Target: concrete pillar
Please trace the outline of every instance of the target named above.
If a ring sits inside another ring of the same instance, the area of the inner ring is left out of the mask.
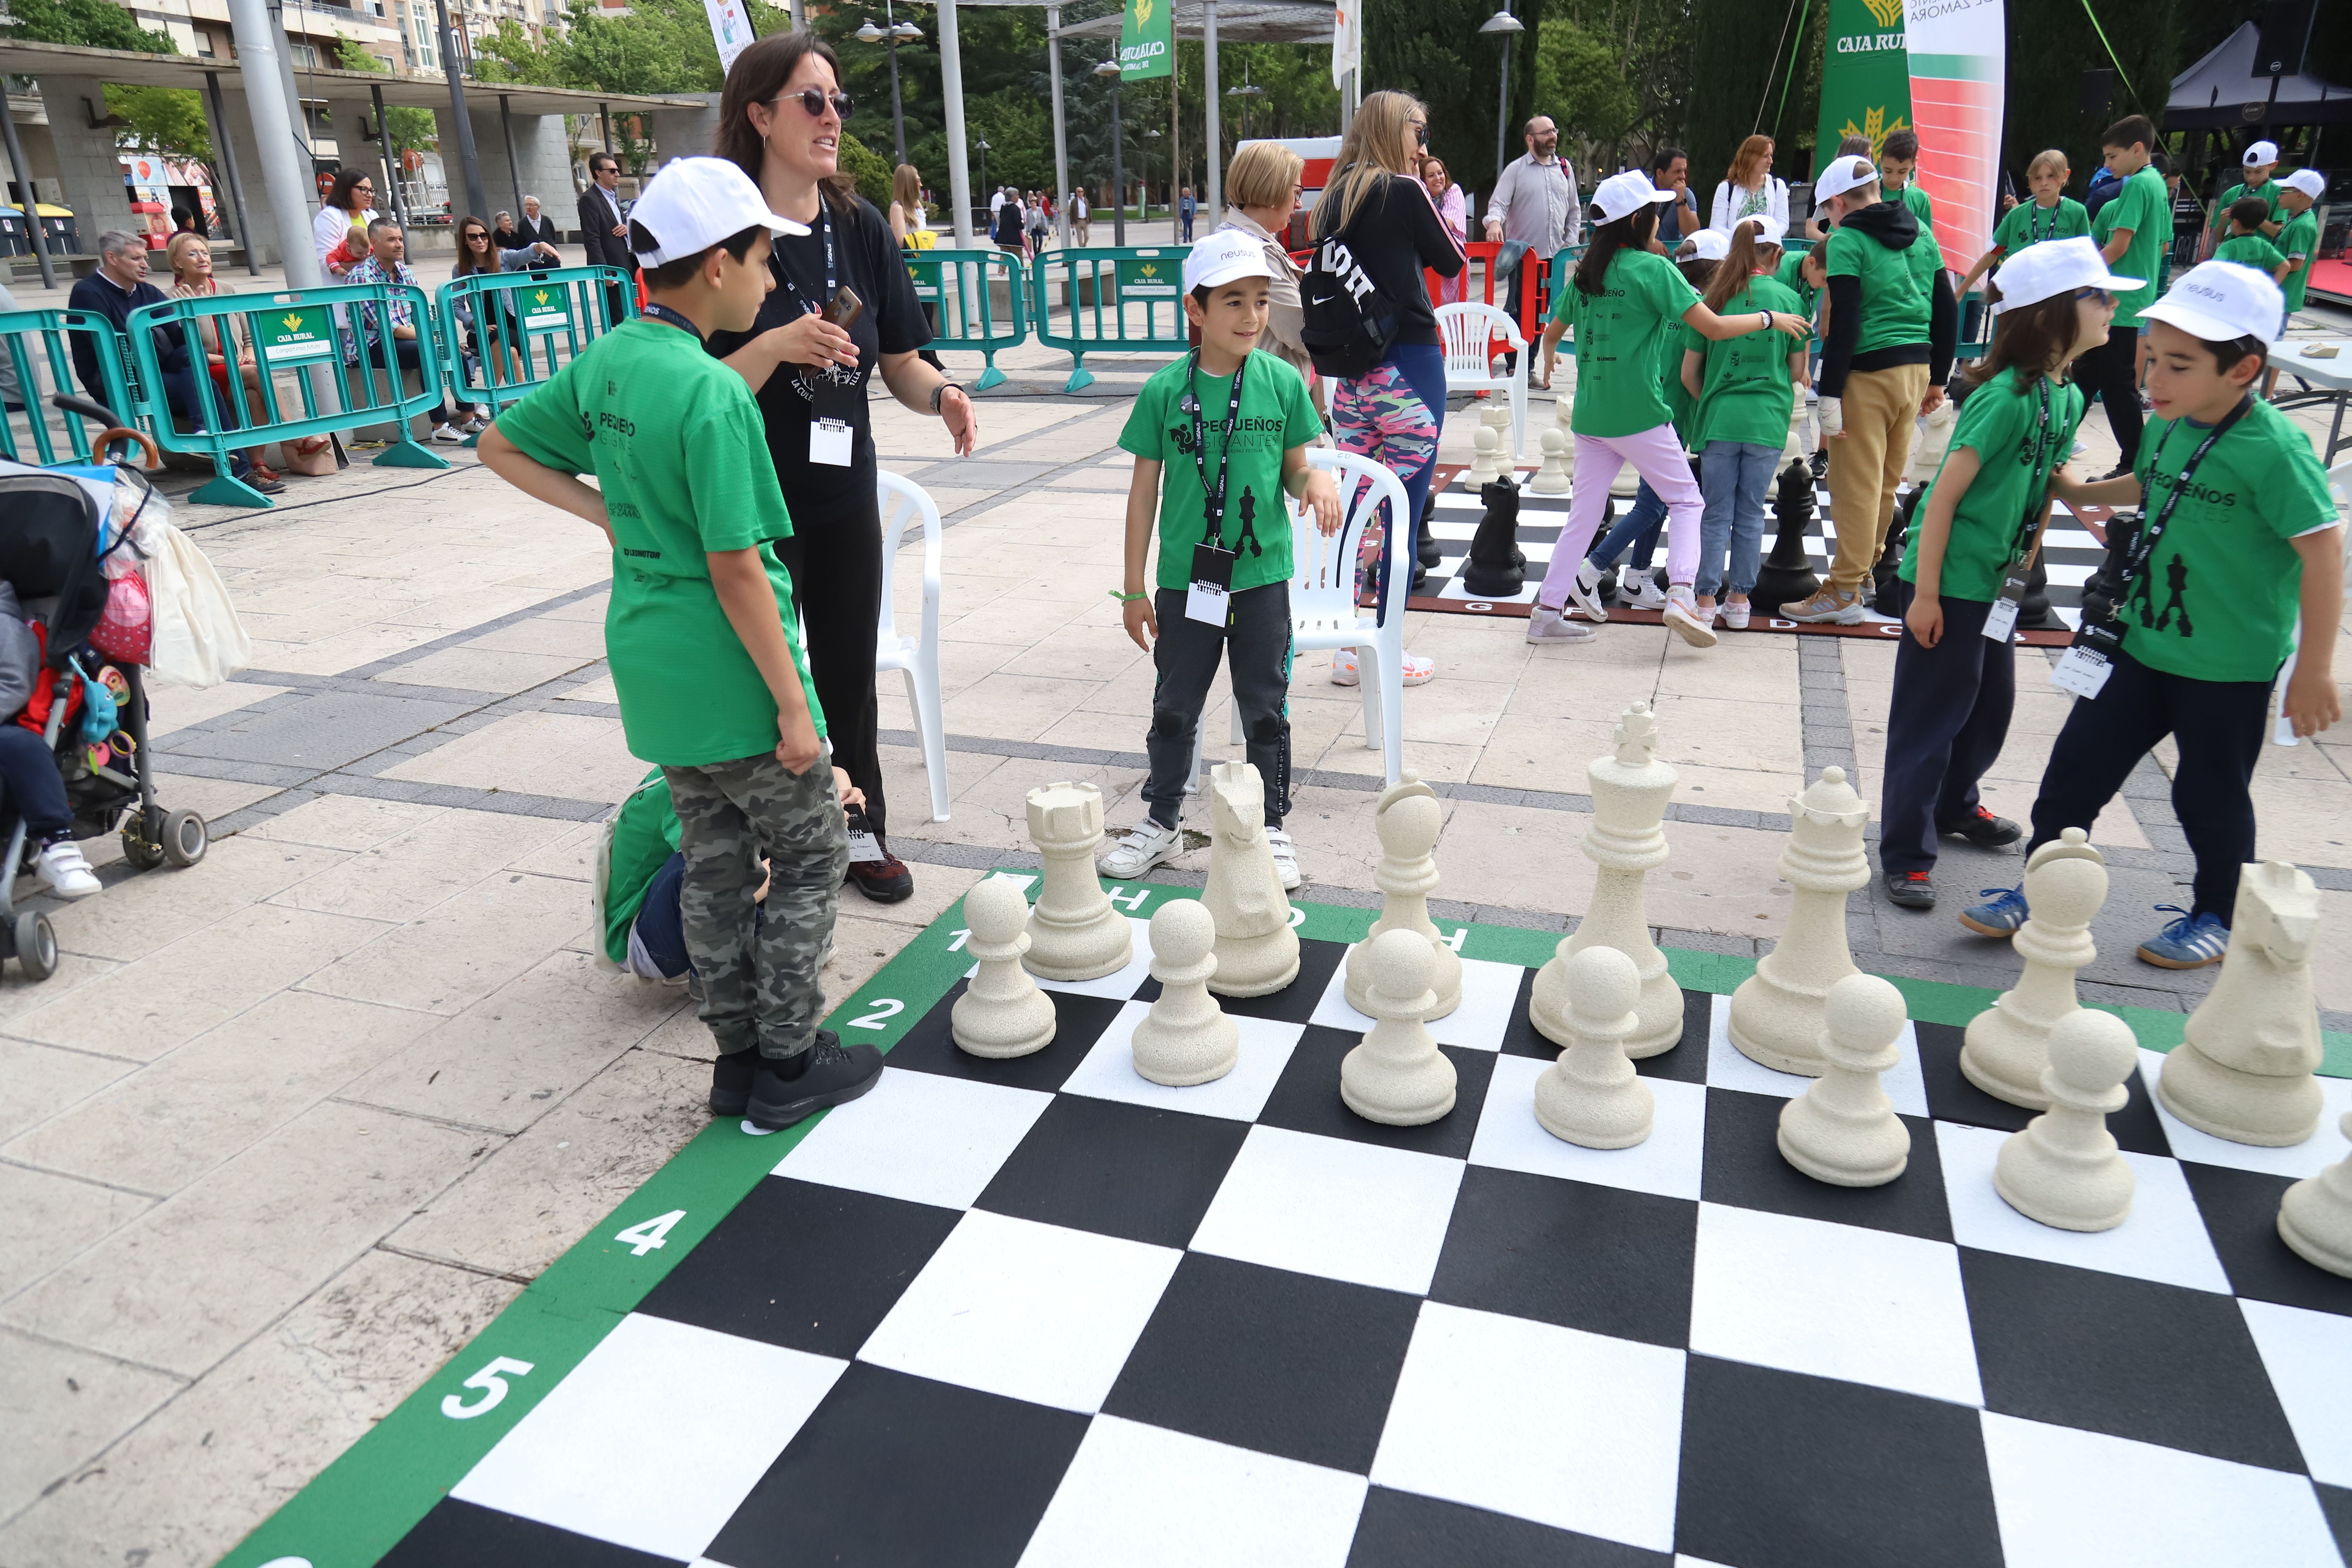
[[[709,155],[712,153],[719,124],[719,93],[712,92],[697,95],[704,101],[698,110],[656,110],[649,116],[656,158],[664,163],[675,157]]]
[[[250,110],[241,87],[231,85],[242,78],[225,72],[222,80],[223,106],[229,122],[226,130],[237,163],[250,235],[239,235],[240,242],[256,247],[259,263],[266,267],[284,261],[279,229],[267,183],[260,174],[263,166],[254,135]],[[216,139],[222,135],[223,128],[215,124],[212,129]]]
[[[104,113],[103,84],[99,79],[45,75],[37,79],[47,110],[64,205],[73,210],[81,255],[96,255],[99,234],[110,229],[135,229],[112,130],[89,128],[90,108]],[[95,262],[74,262],[75,276],[87,276],[95,270]]]

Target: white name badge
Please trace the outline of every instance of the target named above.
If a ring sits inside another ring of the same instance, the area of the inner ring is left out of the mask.
[[[1195,580],[1188,588],[1185,612],[1187,618],[1223,629],[1228,625],[1230,593],[1225,587]]]
[[[810,459],[813,463],[828,466],[847,467],[851,465],[853,439],[851,428],[845,420],[830,417],[821,417],[813,421],[810,435]]]
[[[852,831],[849,836],[851,863],[864,862],[877,863],[884,861],[887,858],[876,837],[870,831]]]
[[[2113,672],[2113,665],[2105,656],[2080,647],[2069,648],[2051,672],[2053,686],[2086,699],[2096,699]]]
[[[1982,630],[1983,637],[2004,645],[2011,642],[2020,611],[2020,604],[2014,600],[2004,598],[1995,602],[1987,616]]]

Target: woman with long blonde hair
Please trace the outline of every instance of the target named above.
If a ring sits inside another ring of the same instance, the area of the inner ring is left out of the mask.
[[[1377,542],[1368,529],[1367,548],[1380,551],[1375,575],[1387,614],[1402,613],[1405,594],[1389,592],[1391,574],[1415,571],[1417,524],[1426,503],[1444,410],[1444,358],[1423,274],[1425,268],[1449,279],[1463,272],[1466,258],[1418,175],[1427,150],[1427,110],[1419,100],[1401,91],[1379,91],[1365,98],[1341,142],[1330,179],[1315,205],[1312,228],[1319,253],[1317,265],[1371,286],[1359,296],[1367,313],[1386,314],[1392,331],[1382,361],[1360,375],[1340,380],[1332,400],[1332,432],[1340,449],[1370,458],[1395,471],[1407,491],[1407,517],[1389,520]],[[1409,653],[1404,659],[1406,685],[1423,684],[1434,676],[1433,660]],[[1355,685],[1360,678],[1352,651],[1334,654],[1332,680]]]
[[[1785,234],[1788,222],[1788,194],[1786,183],[1771,176],[1774,148],[1772,138],[1755,133],[1745,140],[1734,158],[1725,180],[1716,188],[1710,226],[1728,236],[1739,218],[1763,214],[1774,219]]]

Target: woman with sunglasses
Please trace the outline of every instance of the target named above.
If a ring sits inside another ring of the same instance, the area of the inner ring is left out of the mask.
[[[329,254],[341,245],[353,225],[365,226],[379,216],[373,206],[374,193],[371,176],[362,170],[345,168],[336,175],[320,212],[313,217],[313,244],[321,266],[329,271],[331,284],[341,282],[343,269],[328,262]]]
[[[552,245],[541,242],[509,247],[499,242],[499,236],[479,218],[469,214],[457,226],[458,256],[452,273],[453,279],[477,274],[520,270],[532,266],[561,266],[561,257]],[[521,379],[521,369],[515,353],[520,335],[512,302],[501,300],[493,318],[478,323],[470,300],[461,299],[455,307],[456,315],[470,338],[467,348],[483,363],[494,379],[510,382]],[[468,433],[478,433],[480,423],[478,411],[461,405]]]
[[[893,903],[912,896],[912,875],[887,848],[887,805],[877,748],[875,640],[882,607],[881,529],[866,381],[877,373],[901,405],[942,419],[959,457],[974,449],[977,420],[966,393],[917,356],[931,334],[889,226],[840,170],[839,140],[852,102],[839,86],[839,63],[832,47],[804,30],[770,35],[747,47],[728,72],[714,151],[750,174],[776,214],[810,226],[808,234],[774,237],[770,260],[774,282],[750,332],[713,334],[706,346],[743,375],[761,407],[772,458],[795,531],[775,546],[791,574],[814,682],[826,719],[835,760],[866,797],[865,816],[880,858],[852,861],[848,879],[870,900]]]

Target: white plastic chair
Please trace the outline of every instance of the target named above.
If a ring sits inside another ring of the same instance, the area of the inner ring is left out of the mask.
[[[1501,391],[1508,394],[1512,416],[1511,461],[1516,464],[1524,450],[1528,408],[1527,342],[1507,311],[1484,302],[1462,302],[1437,306],[1435,315],[1444,356],[1446,391],[1449,395],[1458,392]],[[1496,376],[1490,366],[1494,336],[1501,335],[1519,359],[1517,371]]]
[[[877,676],[896,669],[903,675],[916,721],[930,788],[933,821],[950,821],[950,800],[939,663],[942,525],[937,504],[919,485],[885,470],[877,475],[877,496],[882,521],[882,583],[876,664]],[[902,636],[897,628],[893,588],[895,570],[905,528],[919,514],[924,532],[923,601],[920,637]]]

